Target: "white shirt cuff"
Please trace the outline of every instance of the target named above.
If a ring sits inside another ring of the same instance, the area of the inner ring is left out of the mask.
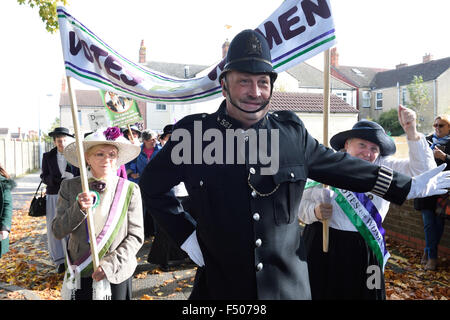
[[[196,236],[196,231],[194,231],[185,241],[181,246],[181,249],[185,251],[194,263],[201,267],[204,266],[204,261],[202,253]]]

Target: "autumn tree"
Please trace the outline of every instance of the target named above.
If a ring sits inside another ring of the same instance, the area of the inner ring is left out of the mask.
[[[58,28],[58,24],[57,7],[59,4],[63,5],[67,5],[67,0],[16,0],[21,5],[27,5],[32,8],[36,7],[38,8],[41,19],[46,25],[46,30],[51,33],[55,32]]]
[[[50,127],[48,131],[49,132],[53,132],[56,127],[60,127],[61,126],[61,122],[59,117],[56,117]],[[49,136],[48,135],[47,133],[43,133],[43,140],[46,142],[51,143],[53,140],[53,138]]]
[[[427,110],[425,109],[430,101],[430,95],[428,91],[428,88],[424,85],[422,76],[417,76],[415,75],[413,79],[407,88],[409,95],[409,100],[406,105],[417,113],[417,124],[419,131],[426,127],[425,121],[426,115]]]

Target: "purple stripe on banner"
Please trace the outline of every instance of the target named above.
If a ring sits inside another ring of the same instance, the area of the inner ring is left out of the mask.
[[[386,244],[385,239],[385,230],[382,226],[382,219],[377,209],[373,203],[368,196],[363,193],[352,192],[354,193],[354,194],[363,205],[370,214],[376,223],[378,229],[383,238],[384,246],[384,254],[388,253],[387,252]]]
[[[220,86],[211,89],[198,93],[190,95],[177,97],[154,96],[148,95],[141,92],[134,91],[128,88],[122,86],[116,83],[111,81],[111,80],[100,75],[94,72],[88,71],[90,70],[83,69],[75,65],[68,61],[65,61],[65,64],[69,65],[74,68],[84,73],[90,74],[107,82],[126,91],[142,96],[144,96],[153,99],[178,99],[189,98],[197,96],[217,90],[221,88]]]
[[[104,46],[108,48],[112,51],[118,56],[125,61],[144,72],[147,72],[155,76],[158,76],[163,78],[167,80],[170,80],[178,82],[185,82],[194,80],[202,80],[198,78],[186,79],[175,79],[162,75],[144,69],[140,66],[124,57],[108,45],[99,37],[82,23],[74,17],[65,11],[61,9],[58,9],[57,12],[61,13],[69,17],[75,21],[85,29],[91,34],[97,38]]]
[[[278,57],[273,59],[272,62],[275,62],[291,54],[296,51],[297,51],[310,44],[318,40],[319,39],[324,37],[335,32],[335,30],[334,28],[306,42],[284,54]]]
[[[148,72],[154,75],[163,77],[164,78],[169,80],[180,81],[178,82],[188,81],[190,80],[185,79],[174,79],[150,72],[149,71],[144,69],[138,65],[131,61],[121,55],[108,45],[99,37],[82,23],[74,17],[65,11],[61,9],[58,9],[57,12],[65,15],[69,17],[75,21],[85,29],[91,34],[97,38],[104,46],[108,48],[112,51],[118,56],[129,63],[141,70],[141,71]]]
[[[122,191],[124,182],[123,178],[119,178],[119,180],[111,207],[106,223],[99,235],[98,235],[96,240],[98,245],[106,233],[106,232],[110,226],[114,216],[117,214],[117,206],[120,199],[120,195]],[[78,266],[82,263],[87,259],[88,259],[91,254],[91,250],[88,250],[87,253],[75,262],[73,264]],[[86,229],[88,228],[87,225],[87,220],[85,220],[86,224]],[[88,230],[86,230],[88,235],[89,235]]]

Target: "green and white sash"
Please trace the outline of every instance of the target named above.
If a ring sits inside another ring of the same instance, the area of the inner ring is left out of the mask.
[[[102,259],[108,251],[126,217],[133,192],[134,184],[127,180],[122,178],[119,178],[114,196],[109,213],[108,217],[101,231],[96,238],[97,244],[99,251],[99,259]],[[75,294],[75,290],[80,288],[80,276],[86,277],[93,273],[93,268],[91,252],[89,249],[81,258],[74,262],[70,261],[69,255],[66,248],[66,273],[64,278],[64,282],[61,294],[63,299],[69,299]],[[69,289],[64,292],[64,298],[63,295],[63,289]]]
[[[385,231],[382,225],[382,218],[376,207],[369,197],[363,193],[358,193],[329,186],[334,191],[336,195],[333,200],[342,210],[364,239],[369,247],[374,253],[380,266],[382,266],[383,272],[386,263],[390,256],[389,252],[387,250],[385,240]],[[314,181],[310,181],[306,184],[305,189],[313,187],[322,187],[322,184]]]

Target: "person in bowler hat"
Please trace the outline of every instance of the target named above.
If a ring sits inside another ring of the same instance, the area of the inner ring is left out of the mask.
[[[51,230],[51,224],[56,212],[56,206],[61,182],[65,179],[69,179],[79,175],[79,169],[68,163],[63,154],[64,149],[68,144],[72,142],[74,137],[66,127],[57,127],[47,135],[53,138],[54,148],[43,154],[42,163],[42,171],[40,177],[46,185],[46,213],[47,235],[47,241],[49,254],[53,262],[56,266],[58,274],[65,271],[64,261],[65,263],[65,256],[63,244],[63,240],[56,239]]]
[[[231,41],[219,79],[224,99],[217,110],[210,114],[197,114],[186,116],[175,124],[171,138],[144,170],[139,183],[144,200],[152,215],[178,246],[182,248],[198,266],[190,299],[234,300],[239,299],[311,299],[311,295],[305,251],[297,216],[307,178],[357,192],[373,192],[399,205],[409,198],[432,193],[442,193],[450,181],[443,172],[431,170],[427,175],[412,178],[384,167],[325,147],[312,137],[296,114],[289,111],[269,112],[271,95],[277,74],[273,67],[269,44],[262,33],[252,30],[243,30]],[[171,189],[183,181],[190,197],[189,208],[182,205]],[[202,139],[210,134],[218,140]],[[274,150],[267,162],[267,150]],[[195,220],[190,213],[195,212]]]
[[[319,183],[304,191],[298,218],[306,224],[303,235],[306,246],[308,269],[313,299],[386,299],[383,272],[385,263],[389,257],[384,238],[384,230],[381,224],[389,209],[389,202],[373,192],[355,194],[325,188]],[[432,153],[423,134],[416,132],[416,112],[400,105],[398,109],[398,120],[406,135],[409,151],[409,159],[399,159],[391,156],[397,151],[394,141],[378,123],[366,120],[358,121],[351,130],[341,132],[333,136],[329,142],[336,151],[343,151],[352,156],[378,165],[382,165],[409,176],[416,176],[436,167]],[[329,245],[328,252],[323,252],[322,238],[323,232],[322,224],[325,219],[329,221]],[[379,244],[375,243],[365,228],[360,225],[362,220],[368,221],[364,225],[377,227],[374,232],[375,237],[379,235]],[[367,217],[360,213],[361,220],[354,216],[353,207],[342,199],[346,198],[349,204],[357,203],[360,210],[367,210]],[[374,285],[370,285],[373,274],[369,272],[374,265],[381,271],[375,275]]]
[[[172,124],[168,124],[163,128],[163,132],[160,137],[159,139],[161,146],[164,146],[170,138],[171,135],[173,131],[173,126]]]

